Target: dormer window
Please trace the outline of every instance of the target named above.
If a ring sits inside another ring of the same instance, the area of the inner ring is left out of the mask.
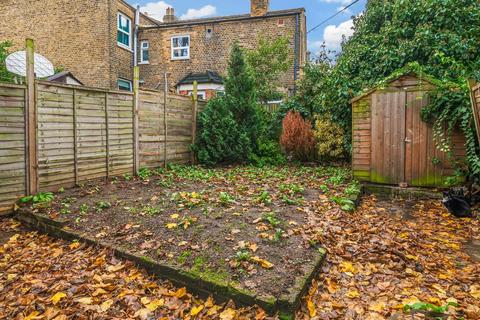
[[[188,60],[190,57],[190,38],[189,34],[184,36],[176,36],[171,38],[171,59],[174,60]]]

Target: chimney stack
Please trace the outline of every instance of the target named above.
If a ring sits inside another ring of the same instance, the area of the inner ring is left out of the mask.
[[[169,23],[172,22],[177,21],[177,19],[175,15],[175,9],[171,7],[170,7],[166,9],[166,13],[163,18],[163,22],[165,23]]]
[[[251,16],[253,17],[264,16],[268,13],[269,9],[269,0],[251,0]]]

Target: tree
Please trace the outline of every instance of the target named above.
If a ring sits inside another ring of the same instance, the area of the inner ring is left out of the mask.
[[[196,143],[193,148],[201,164],[214,165],[220,163],[228,164],[245,161],[250,151],[250,142],[248,138],[244,133],[240,131],[236,122],[224,99],[220,97],[210,100],[207,105],[205,110],[199,115],[199,133]]]
[[[0,42],[0,81],[7,82],[13,82],[13,76],[6,68],[5,61],[9,53],[8,50],[12,45],[12,43],[8,41],[3,41],[5,42]]]
[[[229,64],[227,77],[225,81],[225,99],[228,109],[231,111],[240,131],[250,140],[251,151],[255,153],[258,149],[258,140],[262,135],[264,131],[263,124],[257,99],[255,87],[255,82],[251,72],[247,66],[244,55],[244,53],[236,41],[232,48]]]
[[[259,43],[255,50],[246,50],[246,60],[252,71],[256,89],[257,98],[263,103],[281,98],[283,94],[278,92],[281,76],[288,71],[291,65],[291,59],[289,55],[290,51],[289,47],[290,43],[287,37],[282,37],[271,40],[264,38],[260,39]]]

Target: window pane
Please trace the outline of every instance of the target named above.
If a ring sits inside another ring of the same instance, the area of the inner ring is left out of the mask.
[[[118,31],[117,36],[117,41],[120,43],[125,45],[126,46],[130,46],[129,40],[129,35],[122,32],[123,31]]]
[[[149,51],[147,50],[143,50],[142,53],[142,61],[147,62],[145,61],[149,61]]]
[[[176,57],[180,57],[180,50],[176,49],[173,51],[173,56]]]
[[[147,42],[142,42],[142,48],[148,48],[149,47],[149,43]]]
[[[188,49],[181,49],[181,56],[183,57],[187,57],[188,55]]]
[[[175,48],[179,47],[179,38],[173,38],[173,47]]]
[[[189,38],[187,37],[182,37],[181,40],[182,41],[181,44],[182,47],[186,47],[189,46]]]
[[[119,90],[131,91],[131,83],[132,82],[120,79],[118,81],[118,86]]]

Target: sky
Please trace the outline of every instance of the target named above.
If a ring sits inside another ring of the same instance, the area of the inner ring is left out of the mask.
[[[250,9],[250,0],[166,0],[162,1],[154,0],[126,0],[131,4],[135,6],[140,4],[142,12],[146,12],[157,19],[161,20],[167,7],[174,7],[177,16],[181,19],[189,19],[249,13]],[[354,32],[350,29],[353,25],[352,16],[358,15],[364,10],[367,0],[361,0],[334,18],[308,34],[308,43],[309,51],[315,54],[324,42],[327,48],[331,50],[340,51],[340,45],[343,35],[349,36]],[[354,1],[353,0],[270,0],[270,10],[278,10],[302,7],[306,8],[307,20],[307,29],[310,30],[323,21]]]

